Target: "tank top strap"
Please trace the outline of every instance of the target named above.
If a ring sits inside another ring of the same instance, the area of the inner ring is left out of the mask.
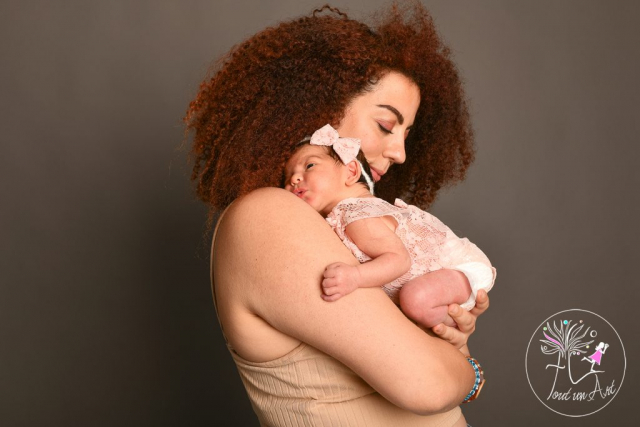
[[[215,242],[218,230],[223,218],[227,211],[233,203],[233,202],[219,215],[214,231],[212,241],[210,259],[211,266],[210,269],[210,277],[212,293],[213,301],[217,319],[221,329],[223,337],[228,348],[234,353],[233,349],[230,344],[225,334],[224,329],[219,316],[217,302],[216,292],[216,288],[214,280],[213,270],[214,260],[214,252]]]

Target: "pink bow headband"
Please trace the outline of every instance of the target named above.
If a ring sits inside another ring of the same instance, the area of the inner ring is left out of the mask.
[[[362,175],[367,183],[371,194],[374,194],[374,183],[370,176],[365,171],[361,162],[356,158],[360,149],[361,143],[359,139],[353,138],[340,137],[337,131],[329,123],[323,127],[315,131],[310,138],[310,144],[320,146],[329,146],[336,152],[341,160],[345,165],[354,160],[358,162]]]
[[[337,131],[329,124],[328,124],[314,132],[310,139],[310,145],[327,146],[332,147],[345,165],[354,160],[355,160],[360,149],[360,140],[355,138],[348,138],[340,137]]]

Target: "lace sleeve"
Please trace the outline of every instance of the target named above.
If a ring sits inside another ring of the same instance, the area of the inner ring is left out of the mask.
[[[344,237],[344,231],[349,224],[357,220],[387,216],[392,216],[398,224],[402,220],[403,210],[392,205],[381,199],[372,197],[370,198],[351,198],[341,201],[332,211],[327,218],[327,222],[332,226],[338,235],[342,238]]]
[[[371,260],[369,256],[360,250],[354,242],[347,235],[345,231],[347,226],[351,223],[358,220],[389,215],[398,221],[402,218],[402,210],[395,207],[380,199],[374,198],[352,198],[341,201],[326,218],[327,221],[334,231],[342,241],[351,251],[358,260],[362,263]]]

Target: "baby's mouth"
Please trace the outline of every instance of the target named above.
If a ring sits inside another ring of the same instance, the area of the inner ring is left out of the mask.
[[[296,188],[297,189],[293,190],[293,195],[294,193],[297,197],[302,198],[304,194],[305,194],[307,190],[306,189],[302,189]]]

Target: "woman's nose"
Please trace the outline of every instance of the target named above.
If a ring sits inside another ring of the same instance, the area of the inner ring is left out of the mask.
[[[399,135],[391,141],[390,140],[387,147],[385,155],[394,163],[401,164],[405,162],[406,158],[405,146],[404,139],[404,135]]]

